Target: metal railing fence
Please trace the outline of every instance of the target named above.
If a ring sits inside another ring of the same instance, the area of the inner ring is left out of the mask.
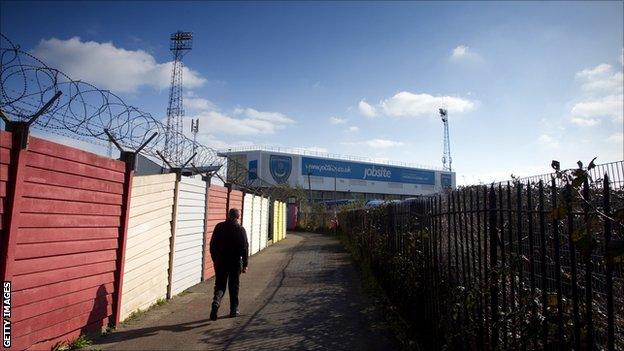
[[[388,295],[415,324],[430,348],[469,349],[624,349],[624,280],[622,264],[624,255],[624,191],[613,187],[608,175],[604,175],[601,186],[591,185],[589,181],[561,186],[553,178],[547,183],[540,179],[537,184],[518,182],[465,188],[427,198],[369,209],[343,211],[339,215],[340,228],[362,257],[369,263],[376,277]]]

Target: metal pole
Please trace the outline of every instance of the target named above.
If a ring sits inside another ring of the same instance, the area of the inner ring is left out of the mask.
[[[312,201],[311,184],[310,178],[311,172],[309,172],[307,173],[308,179],[309,196],[309,201],[308,201],[311,206]]]
[[[337,200],[337,183],[336,170],[334,173],[334,201]]]

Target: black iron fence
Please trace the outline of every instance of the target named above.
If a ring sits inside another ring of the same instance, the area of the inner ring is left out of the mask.
[[[585,168],[590,178],[598,181],[603,180],[603,175],[608,175],[609,182],[612,188],[617,189],[624,188],[624,161],[616,161],[597,165],[590,169]],[[532,183],[538,183],[540,180],[546,183],[550,182],[552,177],[556,177],[556,173],[544,173],[546,174],[535,175],[517,179],[516,181],[523,183],[531,182]],[[561,186],[565,185],[561,179],[556,178],[557,185]],[[502,182],[503,185],[506,182]]]
[[[536,184],[519,182],[466,188],[433,197],[375,208],[344,211],[339,214],[340,227],[357,251],[357,255],[369,263],[381,286],[415,326],[424,342],[431,348],[470,349],[624,349],[624,281],[622,264],[624,247],[624,190],[613,188],[606,174],[599,184],[581,180],[559,185],[553,178],[546,184],[542,179]]]

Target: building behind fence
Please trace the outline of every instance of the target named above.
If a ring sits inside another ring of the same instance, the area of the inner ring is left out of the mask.
[[[624,281],[622,267],[624,228],[624,191],[614,188],[608,176],[603,176],[599,187],[578,179],[573,185],[557,185],[553,178],[548,184],[542,180],[535,184],[512,183],[470,187],[433,197],[375,208],[346,211],[339,214],[340,224],[361,260],[368,262],[383,288],[420,331],[420,335],[431,348],[508,349],[624,349]]]

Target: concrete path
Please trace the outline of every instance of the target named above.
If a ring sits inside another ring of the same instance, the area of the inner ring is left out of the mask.
[[[360,279],[347,254],[336,239],[322,235],[306,233],[289,233],[286,239],[250,258],[249,271],[241,276],[240,308],[241,316],[229,319],[229,297],[224,297],[218,320],[213,322],[208,319],[214,283],[214,278],[195,286],[166,304],[152,309],[140,317],[125,324],[110,335],[96,339],[92,349],[115,350],[276,350],[284,349],[325,350],[381,350],[396,349],[393,338],[374,307],[362,291]]]

